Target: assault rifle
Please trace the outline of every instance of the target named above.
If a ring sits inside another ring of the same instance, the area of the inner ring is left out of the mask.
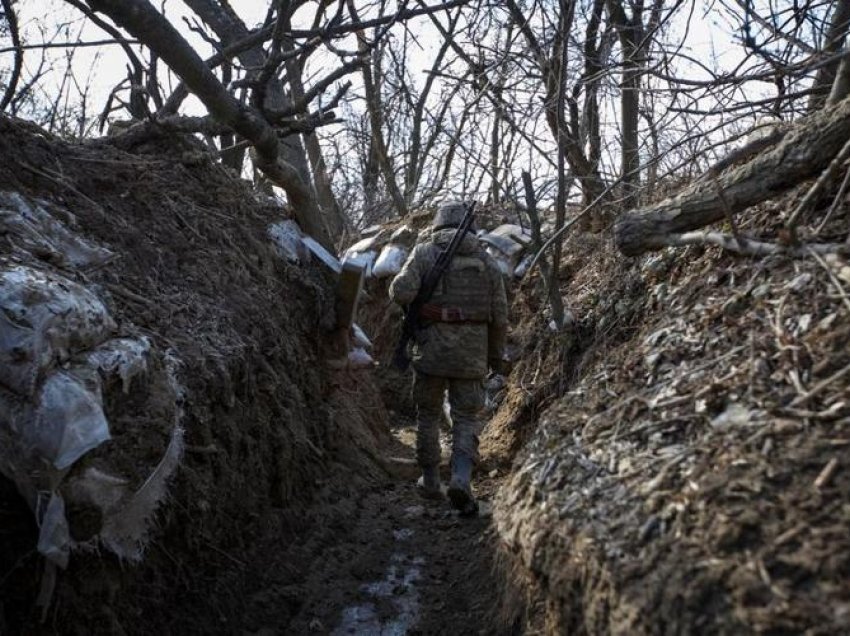
[[[449,266],[453,257],[466,233],[472,226],[474,221],[476,201],[466,205],[466,212],[450,242],[439,254],[433,266],[424,276],[417,294],[413,301],[405,308],[401,337],[397,345],[393,358],[393,366],[402,371],[406,370],[411,362],[408,353],[408,345],[413,338],[419,322],[419,316],[423,306],[428,302],[436,289],[442,276]]]

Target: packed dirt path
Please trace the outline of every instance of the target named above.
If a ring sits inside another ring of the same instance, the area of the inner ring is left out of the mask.
[[[414,482],[413,429],[408,425],[394,429],[394,445],[388,450],[393,479],[362,494],[354,516],[339,535],[340,541],[319,554],[303,587],[308,593],[299,612],[283,633],[359,634],[488,634],[505,633],[496,616],[503,591],[494,570],[493,556],[494,534],[491,528],[488,503],[499,484],[498,475],[477,477],[475,481],[476,492],[482,505],[482,514],[473,519],[460,518],[449,506],[448,500],[432,501],[419,496]],[[267,634],[281,633],[270,626],[256,633]]]

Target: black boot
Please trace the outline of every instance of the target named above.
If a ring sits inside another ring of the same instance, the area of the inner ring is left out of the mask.
[[[448,490],[448,495],[453,507],[459,511],[462,516],[473,516],[477,514],[478,510],[478,505],[473,496],[470,483],[472,474],[473,464],[472,458],[461,454],[454,454],[451,461],[452,473],[450,484]]]
[[[422,475],[417,482],[417,486],[420,490],[421,496],[431,499],[443,499],[443,493],[440,481],[438,466],[422,467]]]

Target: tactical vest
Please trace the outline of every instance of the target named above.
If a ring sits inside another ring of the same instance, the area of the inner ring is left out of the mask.
[[[489,279],[486,260],[480,255],[455,255],[448,269],[443,275],[434,293],[428,303],[422,308],[421,317],[427,321],[440,322],[489,322],[491,301]]]

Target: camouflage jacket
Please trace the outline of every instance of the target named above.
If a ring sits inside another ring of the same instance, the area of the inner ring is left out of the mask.
[[[414,342],[412,360],[414,368],[421,373],[443,377],[472,379],[485,377],[489,366],[496,368],[503,354],[507,324],[507,301],[503,278],[496,263],[479,245],[476,237],[469,234],[463,238],[448,270],[443,276],[428,304],[429,314],[421,316]],[[399,305],[405,306],[412,302],[419,290],[422,279],[433,265],[440,251],[448,245],[454,234],[454,228],[434,232],[427,241],[416,246],[400,272],[390,284],[389,295]]]

